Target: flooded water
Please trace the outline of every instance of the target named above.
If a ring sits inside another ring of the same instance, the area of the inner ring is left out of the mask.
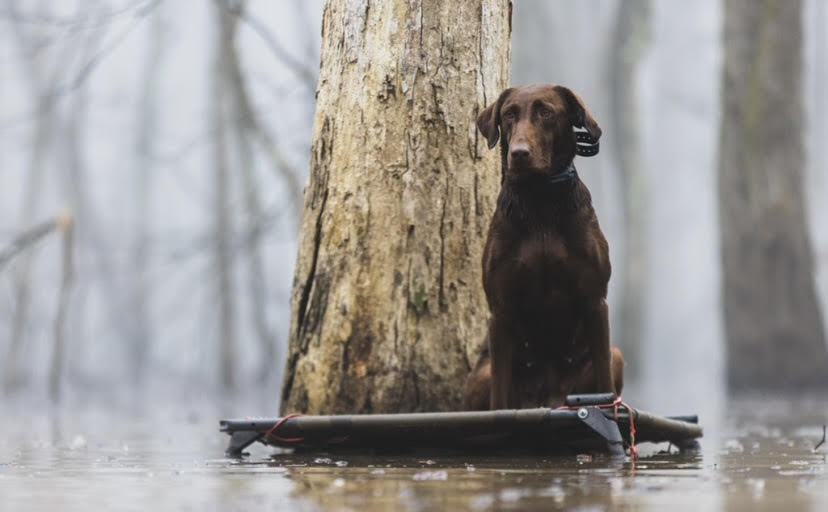
[[[0,427],[0,510],[167,510],[360,510],[571,510],[679,509],[712,510],[828,510],[828,476],[825,472],[828,446],[814,451],[828,417],[828,401],[781,399],[762,401],[754,399],[725,402],[718,414],[700,418],[706,430],[700,454],[679,454],[665,445],[641,445],[642,457],[635,463],[594,456],[498,458],[488,457],[391,457],[273,454],[269,449],[255,446],[243,461],[223,457],[227,436],[218,432],[218,418],[263,412],[232,405],[145,406],[129,409],[116,405],[77,405],[48,413],[36,412],[21,404],[3,406]],[[677,410],[663,413],[690,413],[699,411]]]

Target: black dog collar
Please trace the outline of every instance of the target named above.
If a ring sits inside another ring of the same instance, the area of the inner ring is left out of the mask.
[[[571,180],[576,174],[576,170],[573,162],[571,162],[566,169],[560,173],[548,176],[547,181],[548,184],[555,184]]]
[[[587,157],[595,156],[599,151],[599,142],[585,131],[575,131],[576,143],[576,155]]]

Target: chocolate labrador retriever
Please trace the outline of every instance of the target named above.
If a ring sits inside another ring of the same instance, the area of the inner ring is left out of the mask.
[[[624,362],[619,349],[610,346],[606,294],[611,271],[607,242],[599,226],[587,188],[579,178],[572,162],[577,153],[585,155],[595,154],[601,130],[579,97],[565,86],[537,85],[507,89],[478,116],[477,125],[492,149],[501,137],[502,185],[483,254],[483,283],[491,315],[487,343],[467,383],[465,402],[466,409],[494,409],[561,406],[570,393],[622,392]],[[574,127],[587,130],[576,133]]]

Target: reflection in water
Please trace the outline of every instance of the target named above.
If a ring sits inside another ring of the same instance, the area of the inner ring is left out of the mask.
[[[656,489],[690,489],[695,483],[689,476],[703,469],[701,456],[655,455],[634,467],[628,463],[617,463],[605,458],[551,458],[503,460],[471,458],[442,460],[438,459],[396,460],[350,459],[347,472],[312,464],[297,467],[291,473],[296,485],[293,496],[308,497],[325,509],[341,506],[379,510],[388,505],[409,510],[464,510],[498,508],[545,508],[551,506],[628,504]],[[301,459],[292,459],[293,463],[301,463]],[[281,463],[288,458],[276,458]]]
[[[245,509],[262,506],[296,510],[440,510],[539,509],[583,507],[607,510],[685,505],[701,510],[824,510],[828,504],[828,478],[825,474],[827,447],[814,454],[811,450],[821,436],[828,406],[826,400],[772,400],[742,399],[724,404],[721,422],[701,416],[707,433],[700,454],[678,454],[666,445],[642,446],[642,458],[635,464],[597,456],[558,457],[441,457],[437,454],[405,457],[323,454],[272,454],[269,450],[255,446],[246,460],[221,458],[227,438],[218,432],[216,419],[263,408],[259,405],[221,407],[213,404],[193,405],[186,409],[165,406],[129,411],[100,407],[75,409],[51,416],[7,406],[0,433],[0,510],[37,509],[88,510],[90,505],[100,508],[134,508]]]

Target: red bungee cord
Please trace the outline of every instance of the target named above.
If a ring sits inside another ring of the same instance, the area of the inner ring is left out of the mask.
[[[284,443],[297,443],[302,441],[305,439],[303,437],[285,438],[275,435],[275,432],[288,420],[295,417],[304,416],[299,413],[292,413],[287,415],[282,418],[271,427],[265,434],[265,438],[271,438],[277,441]]]

